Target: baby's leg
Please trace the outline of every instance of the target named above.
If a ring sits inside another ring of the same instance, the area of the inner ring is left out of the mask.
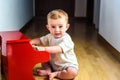
[[[72,67],[69,67],[65,70],[54,72],[49,74],[49,79],[51,80],[55,77],[56,77],[60,79],[72,79],[76,77],[77,75],[77,69],[76,69]]]
[[[51,74],[51,68],[49,64],[50,63],[42,63],[42,68],[41,69],[37,69],[37,75],[41,76],[45,76],[49,74],[50,72]]]

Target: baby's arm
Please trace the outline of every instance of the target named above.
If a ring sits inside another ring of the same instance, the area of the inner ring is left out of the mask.
[[[46,51],[50,53],[55,54],[62,53],[63,51],[61,47],[59,46],[49,46],[47,47],[38,47],[36,48],[40,51]]]
[[[30,42],[31,46],[32,45],[34,46],[32,47],[40,51],[46,51],[50,53],[56,54],[57,53],[62,53],[63,52],[61,47],[59,46],[46,46],[48,47],[35,46],[34,45],[41,44],[40,38],[34,38],[36,39],[32,39]]]
[[[41,44],[41,42],[39,38],[34,38],[36,39],[32,39],[30,42],[31,45],[34,45]]]

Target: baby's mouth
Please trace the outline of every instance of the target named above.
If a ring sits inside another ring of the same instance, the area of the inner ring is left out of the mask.
[[[58,33],[55,33],[55,36],[60,36],[62,34]]]

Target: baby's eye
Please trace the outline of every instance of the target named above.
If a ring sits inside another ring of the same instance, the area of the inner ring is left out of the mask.
[[[62,28],[64,26],[59,26],[59,28]]]
[[[55,26],[52,26],[52,28],[55,28]]]

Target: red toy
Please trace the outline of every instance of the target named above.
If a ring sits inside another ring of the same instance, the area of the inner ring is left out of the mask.
[[[50,57],[48,52],[38,51],[34,50],[30,44],[29,43],[30,39],[20,32],[18,31],[8,31],[4,32],[0,32],[0,37],[1,35],[2,40],[1,39],[0,41],[2,41],[2,64],[3,71],[5,74],[7,80],[35,80],[33,76],[33,67],[38,63],[46,62],[49,61],[49,57]]]

